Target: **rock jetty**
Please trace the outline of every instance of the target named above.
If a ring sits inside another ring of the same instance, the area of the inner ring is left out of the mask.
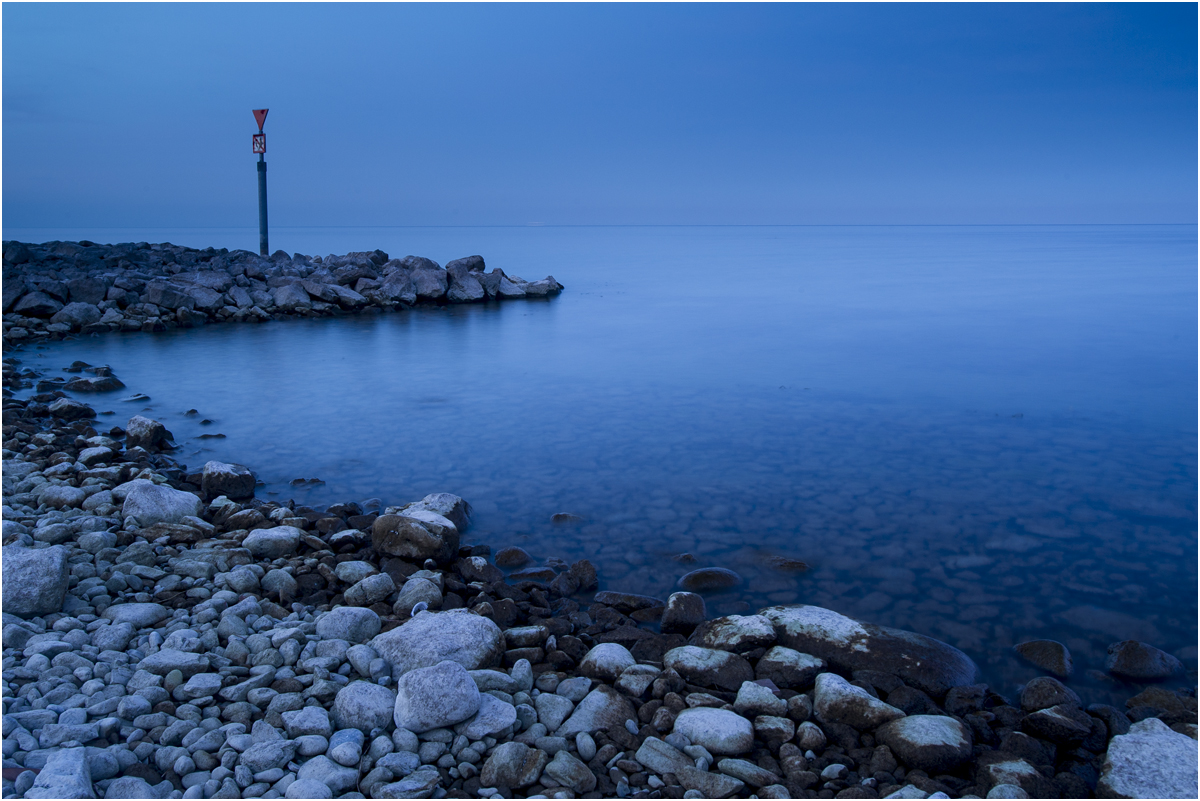
[[[479,255],[456,259],[443,266],[419,255],[394,260],[381,250],[315,257],[276,251],[269,259],[248,251],[207,248],[200,250],[167,244],[132,243],[102,246],[88,241],[35,244],[7,241],[3,243],[3,305],[5,342],[18,342],[83,333],[158,331],[223,322],[254,322],[296,316],[311,317],[401,309],[418,304],[455,304],[553,296],[564,289],[552,276],[531,283],[497,268],[485,272],[484,259]]]
[[[458,496],[441,492],[404,505],[341,503],[322,509],[255,499],[252,469],[213,461],[192,469],[171,459],[171,433],[154,420],[135,416],[123,427],[101,425],[92,408],[56,387],[19,400],[10,391],[38,377],[6,358],[3,440],[3,791],[4,798],[921,798],[1196,797],[1196,695],[1151,686],[1119,708],[1085,703],[1056,677],[1038,677],[1009,699],[978,682],[972,659],[943,642],[854,620],[820,607],[794,604],[709,620],[703,595],[684,590],[663,599],[605,589],[591,562],[549,558],[536,570],[530,553],[469,544],[471,506]],[[1145,643],[1114,643],[1114,672],[1167,674],[1177,667]]]

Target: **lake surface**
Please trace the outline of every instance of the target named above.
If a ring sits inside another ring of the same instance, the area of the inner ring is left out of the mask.
[[[1197,231],[1195,226],[1063,227],[612,227],[276,229],[272,246],[312,255],[374,249],[446,260],[472,254],[530,281],[553,274],[567,289],[554,300],[407,310],[392,314],[85,338],[25,351],[26,364],[55,372],[76,359],[111,365],[130,389],[152,396],[143,405],[98,399],[117,425],[138,411],[165,421],[183,447],[176,458],[194,467],[211,458],[248,464],[266,484],[259,496],[319,505],[376,498],[393,505],[441,490],[463,495],[477,511],[467,542],[522,546],[537,558],[592,559],[606,588],[666,596],[687,570],[710,565],[730,567],[746,578],[742,587],[709,598],[710,614],[745,612],[766,604],[804,602],[937,637],[970,653],[993,686],[1008,694],[1037,672],[1011,655],[1011,645],[1032,638],[1060,639],[1076,657],[1075,687],[1092,701],[1123,701],[1135,688],[1099,676],[1109,642],[1139,638],[1182,657],[1195,684],[1197,623]],[[5,239],[173,242],[193,246],[255,247],[256,230],[5,231]],[[792,574],[771,567],[772,555],[804,560],[811,570]],[[581,516],[582,524],[551,525],[557,511]],[[296,478],[321,478],[313,489],[289,486]]]

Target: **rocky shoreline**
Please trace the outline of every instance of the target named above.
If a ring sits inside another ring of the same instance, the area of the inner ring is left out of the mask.
[[[592,565],[468,544],[471,506],[456,495],[436,494],[402,506],[339,504],[323,509],[255,499],[252,470],[212,461],[196,469],[173,461],[171,435],[160,422],[137,416],[118,427],[102,425],[94,409],[67,394],[116,377],[107,369],[72,364],[78,387],[47,379],[8,358],[4,361],[3,547],[3,796],[30,798],[439,798],[582,797],[693,798],[1194,797],[1196,793],[1196,696],[1150,685],[1120,708],[1086,703],[1051,674],[1032,680],[1011,700],[980,684],[971,658],[936,639],[853,620],[814,605],[778,606],[709,620],[702,593],[680,591],[662,599],[608,590]],[[1114,644],[1109,670],[1130,677],[1168,676],[1181,668],[1174,658],[1144,643]],[[1070,676],[1070,655],[1060,643],[1023,644],[1022,656],[1054,675]],[[12,391],[33,386],[37,395],[18,400]]]
[[[456,304],[554,296],[564,288],[550,276],[531,283],[496,268],[485,272],[484,258],[477,255],[453,260],[444,266],[418,255],[393,260],[381,250],[315,257],[278,251],[268,258],[246,251],[208,248],[201,250],[168,244],[130,243],[103,246],[88,241],[35,244],[7,241],[3,243],[3,285],[4,341],[10,343],[62,338],[69,335],[143,331],[152,332],[223,322],[259,322],[296,316],[309,317],[398,310],[418,304]]]

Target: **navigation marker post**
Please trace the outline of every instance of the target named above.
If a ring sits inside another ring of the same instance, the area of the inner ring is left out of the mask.
[[[252,136],[252,152],[259,154],[258,167],[259,213],[260,245],[260,255],[269,256],[268,236],[266,164],[264,156],[266,151],[265,134],[262,129],[269,109],[257,109],[252,112],[259,128],[259,133]]]

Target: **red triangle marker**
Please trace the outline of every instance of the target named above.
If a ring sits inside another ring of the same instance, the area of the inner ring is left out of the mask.
[[[261,132],[269,109],[257,109],[252,112]]]

